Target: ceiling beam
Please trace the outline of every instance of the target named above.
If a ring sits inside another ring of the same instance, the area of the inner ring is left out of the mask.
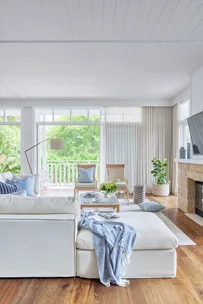
[[[152,44],[175,44],[173,43],[180,44],[203,44],[203,40],[201,41],[153,41],[133,40],[0,40],[0,44],[47,44],[55,43],[58,44],[63,44],[83,43],[90,43],[97,44],[97,43],[101,44],[106,43],[106,44],[123,43],[129,43]]]

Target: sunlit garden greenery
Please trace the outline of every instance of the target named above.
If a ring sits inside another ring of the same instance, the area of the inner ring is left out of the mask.
[[[49,145],[50,143],[48,140],[46,144],[47,146],[47,150],[46,159],[48,161],[55,161],[59,162],[65,160],[85,160],[99,161],[100,139],[100,125],[77,125],[78,122],[85,122],[85,117],[81,116],[72,117],[72,122],[76,122],[76,125],[58,125],[47,127],[46,138],[53,137],[60,138],[64,140],[64,150],[51,150]],[[20,132],[21,134],[20,126],[16,125],[0,125],[0,155],[4,155],[5,159],[1,165],[0,163],[0,172],[10,171],[14,173],[20,173],[20,148],[21,150],[20,137],[21,139]],[[91,122],[96,123],[100,121],[100,117],[96,115],[93,115],[90,120]],[[60,116],[59,121],[64,120]],[[43,149],[43,144],[41,148]]]
[[[20,171],[20,135],[21,129],[20,131],[20,126],[14,125],[4,125],[0,127],[0,155],[4,155],[5,156],[5,160],[0,165],[0,172],[3,172],[10,171],[14,173],[19,173]]]
[[[99,160],[100,140],[100,125],[61,125],[59,126],[53,126],[47,133],[47,137],[55,137],[60,138],[64,140],[64,150],[53,150],[49,149],[49,143],[47,143],[47,160]],[[90,118],[92,122],[97,122],[99,117],[95,116]],[[84,121],[83,116],[77,117],[75,119],[77,121]],[[72,122],[74,119],[72,117]]]

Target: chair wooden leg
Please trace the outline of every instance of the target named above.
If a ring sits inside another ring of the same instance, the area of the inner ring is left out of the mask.
[[[126,195],[126,196],[128,204],[129,204],[129,190],[127,188]]]

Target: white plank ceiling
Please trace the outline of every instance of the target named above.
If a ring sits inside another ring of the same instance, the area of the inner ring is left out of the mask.
[[[170,98],[177,92],[183,88],[188,84],[189,75],[194,72],[202,61],[203,45],[199,45],[197,49],[193,43],[187,46],[182,45],[178,47],[173,44],[152,44],[152,45],[123,43],[117,44],[104,44],[78,43],[58,44],[54,43],[42,44],[23,44],[8,44],[0,45],[0,96],[39,97],[103,97],[141,98],[153,99]]]
[[[170,99],[179,91],[188,85],[190,77],[203,63],[203,0],[0,0],[0,98],[39,98],[96,97],[109,98]]]
[[[119,40],[124,41],[128,40],[139,41],[203,41],[203,0],[0,0],[0,40],[10,40],[14,41],[19,40],[39,40],[43,41],[50,40],[58,41],[65,40],[103,40]]]

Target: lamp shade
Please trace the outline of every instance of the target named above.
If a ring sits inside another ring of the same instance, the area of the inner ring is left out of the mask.
[[[57,150],[63,150],[64,148],[64,140],[62,139],[51,139],[50,142],[50,149]]]

